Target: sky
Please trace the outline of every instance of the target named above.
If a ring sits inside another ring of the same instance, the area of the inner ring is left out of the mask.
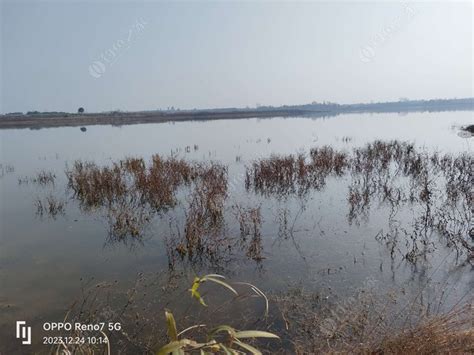
[[[62,111],[75,112],[81,105],[88,112],[115,110],[144,110],[165,109],[172,106],[183,109],[294,104],[328,101],[343,103],[390,101],[402,98],[416,99],[473,97],[473,2],[345,2],[197,1],[149,2],[129,1],[2,1],[0,10],[1,29],[0,66],[0,112],[31,111]]]

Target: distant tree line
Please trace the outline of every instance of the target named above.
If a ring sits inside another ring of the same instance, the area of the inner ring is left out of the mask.
[[[320,102],[314,101],[308,104],[297,105],[267,106],[258,104],[254,107],[238,108],[234,107],[207,109],[201,109],[181,110],[172,106],[164,110],[159,109],[148,111],[132,112],[137,114],[141,112],[208,112],[218,113],[221,112],[257,111],[288,110],[298,110],[312,112],[329,112],[333,113],[352,112],[388,112],[411,111],[426,111],[447,110],[474,110],[474,98],[450,99],[410,100],[403,97],[399,101],[385,102],[378,102],[350,104],[340,104],[328,101],[324,101]],[[36,111],[28,111],[25,115],[60,116],[67,116],[71,113],[59,111],[48,111],[44,112]],[[24,115],[22,112],[10,112],[2,116],[19,116]],[[103,114],[118,115],[124,113],[117,109]],[[86,110],[82,107],[78,107],[77,114],[83,114]]]

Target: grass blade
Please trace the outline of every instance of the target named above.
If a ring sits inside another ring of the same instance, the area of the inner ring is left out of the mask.
[[[235,333],[235,337],[240,339],[243,338],[274,338],[279,339],[279,336],[276,335],[272,333],[264,331],[253,330],[249,330],[247,331],[240,331]]]
[[[212,277],[206,276],[202,278],[202,280],[207,281],[211,281],[221,285],[225,287],[235,294],[236,295],[238,295],[237,291],[231,286],[225,282],[219,279],[214,278]]]
[[[252,353],[254,355],[262,355],[262,354],[259,350],[254,347],[250,345],[237,340],[236,339],[235,344],[236,344],[241,347]]]
[[[201,324],[197,325],[191,326],[183,330],[177,334],[178,337],[187,332],[193,329],[201,327],[205,327],[207,325],[203,324]]]
[[[171,341],[177,341],[178,339],[176,324],[173,314],[171,312],[165,311],[165,314],[167,323],[167,327],[168,337],[169,337]]]

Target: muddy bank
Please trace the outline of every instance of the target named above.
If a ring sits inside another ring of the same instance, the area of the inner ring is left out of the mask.
[[[293,117],[305,115],[309,113],[307,110],[260,110],[228,111],[224,112],[220,111],[174,112],[124,112],[106,113],[50,115],[44,114],[30,115],[4,116],[0,118],[0,129],[13,129],[26,128],[35,129],[70,126],[71,127],[76,127],[95,125],[124,125],[148,123],[157,123],[179,121],[191,121],[227,119],[255,118],[278,117]],[[311,112],[312,115],[329,115],[329,112]]]

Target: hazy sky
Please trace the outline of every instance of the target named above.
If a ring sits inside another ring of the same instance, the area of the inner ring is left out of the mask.
[[[266,1],[226,2],[136,2],[73,1],[31,2],[17,1],[2,1],[1,16],[1,81],[0,112],[36,110],[76,111],[81,105],[88,111],[157,109],[172,106],[183,108],[238,107],[265,105],[295,104],[327,100],[343,103],[397,100],[402,97],[415,98],[473,97],[473,6],[471,2],[458,3],[366,2],[270,2]]]

